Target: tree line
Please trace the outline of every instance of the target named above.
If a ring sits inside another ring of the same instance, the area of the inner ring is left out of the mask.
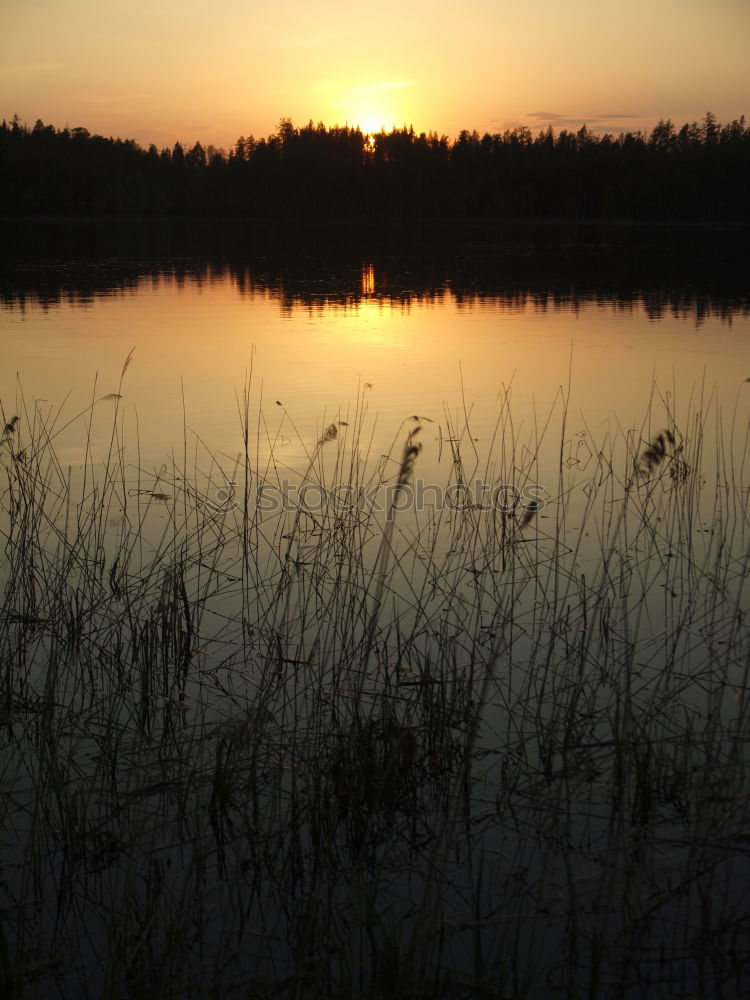
[[[56,128],[38,120],[31,128],[16,118],[0,125],[0,185],[3,214],[231,216],[254,218],[566,218],[721,221],[750,221],[750,129],[743,118],[722,125],[710,111],[702,121],[676,126],[662,119],[651,131],[600,135],[584,126],[577,131],[546,129],[535,135],[525,126],[496,133],[461,132],[455,140],[407,127],[367,136],[360,128],[308,124],[300,128],[283,118],[276,132],[266,138],[240,137],[229,151],[203,145],[144,148],[133,140],[92,135],[86,128]]]

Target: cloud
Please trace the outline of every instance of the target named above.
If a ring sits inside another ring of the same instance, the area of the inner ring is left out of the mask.
[[[379,82],[353,88],[350,92],[352,97],[357,98],[362,98],[374,96],[382,93],[406,88],[414,84],[414,80],[405,80],[401,81]]]
[[[342,33],[337,31],[327,30],[311,30],[306,32],[296,33],[284,35],[280,42],[285,47],[295,48],[304,50],[321,49],[332,46],[342,38]]]
[[[566,114],[550,111],[533,111],[514,119],[491,118],[488,123],[491,130],[500,132],[526,126],[535,134],[550,127],[557,132],[564,130],[576,132],[584,125],[594,134],[614,134],[641,131],[649,131],[656,122],[646,115],[630,112],[613,112]]]
[[[36,63],[19,63],[0,66],[0,74],[9,76],[20,75],[30,75],[52,73],[68,69],[69,67],[67,63],[57,62],[40,62]]]
[[[114,95],[90,95],[86,98],[89,104],[104,105],[120,105],[124,103],[131,102],[149,101],[153,99],[153,95],[148,93],[134,93],[136,94]]]
[[[558,113],[546,111],[528,112],[525,117],[532,120],[533,124],[543,127],[549,125],[560,128],[579,128],[584,124],[591,129],[601,129],[610,128],[623,122],[642,119],[642,115],[627,112],[613,113],[608,112],[602,113],[584,113],[563,115]]]

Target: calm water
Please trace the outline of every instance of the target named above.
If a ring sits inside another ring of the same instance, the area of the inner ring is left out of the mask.
[[[581,436],[595,437],[618,426],[648,433],[665,425],[668,406],[679,423],[699,398],[722,409],[727,420],[736,407],[746,415],[745,379],[750,375],[750,314],[745,297],[717,294],[715,289],[660,287],[623,287],[581,270],[581,286],[540,275],[534,285],[533,257],[522,275],[508,273],[521,256],[483,256],[444,263],[406,256],[360,256],[350,260],[303,257],[281,266],[265,258],[237,263],[172,260],[139,261],[107,260],[28,262],[6,278],[0,322],[4,355],[0,394],[6,418],[34,407],[71,417],[102,396],[118,391],[124,360],[135,351],[121,388],[126,427],[137,433],[141,467],[157,468],[174,454],[197,443],[230,462],[242,448],[238,402],[249,379],[252,421],[259,448],[269,443],[294,466],[333,420],[348,422],[360,398],[366,402],[372,456],[387,452],[403,432],[403,420],[416,414],[429,420],[421,463],[423,474],[438,475],[451,425],[468,427],[480,453],[492,436],[501,400],[510,388],[515,428],[521,443],[537,438],[549,419],[548,434],[559,448],[563,394],[567,399],[566,439],[575,451]],[[57,439],[61,462],[76,465],[82,455],[79,426]],[[112,404],[97,404],[92,435],[102,443],[108,440]],[[662,398],[646,418],[655,383]]]
[[[121,510],[107,509],[106,538],[96,517],[78,524],[90,546],[46,587],[70,510],[50,491],[51,520],[33,520],[51,562],[40,559],[39,608],[6,587],[9,635],[38,635],[27,660],[28,687],[50,698],[49,654],[70,616],[49,594],[95,593],[81,643],[96,666],[79,676],[62,669],[57,705],[65,717],[59,752],[70,759],[67,813],[98,834],[115,830],[109,850],[74,854],[85,870],[70,917],[46,909],[70,863],[64,847],[45,849],[44,890],[23,901],[27,940],[82,956],[62,969],[67,996],[84,977],[103,975],[113,934],[123,922],[111,902],[164,882],[169,900],[193,899],[203,921],[198,970],[223,969],[226,983],[287,974],[313,885],[342,924],[343,964],[383,925],[422,941],[418,905],[439,886],[440,965],[468,973],[486,961],[546,981],[593,963],[601,926],[609,927],[605,974],[617,983],[620,942],[631,932],[643,982],[676,982],[674,995],[698,994],[703,942],[720,933],[715,950],[735,954],[728,943],[746,895],[747,429],[750,378],[750,310],[744,269],[727,265],[720,236],[698,246],[666,240],[394,246],[209,257],[72,251],[17,254],[0,282],[3,363],[0,396],[6,421],[18,415],[13,436],[44,420],[62,467],[44,464],[50,484],[124,446],[131,492],[108,495],[128,504],[132,536]],[[412,416],[419,416],[423,446],[414,474],[429,484],[535,477],[553,503],[530,527],[470,513],[420,522],[398,518],[388,596],[380,602],[380,533],[322,518],[323,529],[293,513],[254,520],[246,563],[241,511],[198,517],[176,500],[174,465],[213,478],[234,477],[242,442],[243,394],[249,385],[249,452],[269,481],[302,476],[315,453],[314,477],[331,486],[347,469],[336,465],[354,444],[365,473],[393,479]],[[382,758],[388,727],[378,717],[381,681],[418,741],[419,780],[367,819],[382,856],[371,887],[363,856],[345,840],[347,808],[336,813],[337,787],[358,787],[374,746]],[[153,708],[145,641],[122,646],[124,606],[133,611],[137,638],[163,620],[170,594],[178,594],[177,634],[188,593],[199,618],[189,677],[164,681],[167,697]],[[8,805],[17,899],[30,871],[24,847],[42,786],[25,774],[38,752],[25,689],[7,751],[25,798]],[[624,503],[633,457],[665,426],[691,443],[684,453],[703,476],[676,461],[651,492],[648,483]],[[355,677],[339,677],[341,663],[356,666],[363,621],[377,623],[361,674],[373,707],[372,729],[342,728]],[[226,831],[211,789],[220,756],[237,745],[237,800],[225,805]],[[474,698],[483,710],[471,765],[471,802],[453,811]],[[259,731],[258,819],[245,828],[249,783],[243,742]],[[301,843],[298,815],[326,836],[319,870],[312,832],[305,844],[304,878],[287,846]],[[274,675],[266,719],[254,715],[258,677]],[[179,763],[185,807],[173,801],[165,747]],[[79,798],[78,784],[101,766],[101,790]],[[623,780],[617,753],[632,747],[634,765]],[[149,924],[173,934],[169,905]],[[261,842],[269,844],[270,869],[249,856]],[[185,589],[173,591],[171,551]],[[337,444],[316,449],[334,424]],[[113,650],[126,651],[119,667],[109,666]]]

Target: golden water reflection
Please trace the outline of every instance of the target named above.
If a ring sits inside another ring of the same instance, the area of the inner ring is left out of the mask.
[[[376,289],[374,264],[368,264],[362,267],[362,293],[363,297],[374,295]]]
[[[330,292],[330,279],[293,273],[280,280],[255,281],[247,270],[222,268],[126,278],[48,303],[32,296],[0,313],[5,359],[0,385],[4,413],[32,413],[34,399],[49,420],[66,396],[65,413],[79,412],[98,397],[117,391],[123,362],[134,347],[134,360],[124,378],[122,412],[138,443],[141,463],[155,467],[196,444],[232,459],[242,450],[241,420],[243,386],[251,381],[250,416],[257,448],[271,448],[291,467],[301,462],[332,420],[351,425],[357,408],[366,410],[366,449],[374,459],[390,450],[410,415],[427,417],[421,468],[434,471],[445,458],[444,442],[450,426],[465,428],[465,438],[478,453],[491,442],[503,401],[512,400],[514,434],[522,444],[558,434],[562,428],[563,398],[567,400],[566,447],[577,449],[576,433],[589,441],[616,428],[641,427],[657,384],[660,401],[650,419],[658,425],[666,406],[678,417],[697,399],[746,414],[750,369],[750,320],[745,310],[734,311],[730,323],[721,309],[680,309],[678,297],[662,297],[656,322],[654,294],[636,299],[575,292],[548,294],[529,288],[493,295],[474,294],[464,286],[415,284],[409,296],[410,277],[366,264],[358,268],[355,288]],[[97,404],[94,431],[107,441],[107,403]],[[68,462],[79,461],[82,447],[61,433]],[[398,282],[401,295],[385,294]]]

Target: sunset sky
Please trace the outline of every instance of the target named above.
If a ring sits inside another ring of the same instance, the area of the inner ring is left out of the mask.
[[[750,0],[538,0],[525,6],[516,0],[384,0],[369,6],[345,0],[276,0],[273,4],[256,0],[135,0],[117,5],[95,0],[4,0],[0,17],[3,51],[0,73],[1,116],[74,127],[164,146],[176,141],[231,146],[239,135],[265,136],[275,131],[281,117],[291,117],[294,123],[357,124],[369,131],[405,124],[454,136],[463,128],[496,131],[517,125],[589,128],[615,132],[651,127],[662,116],[679,124],[701,118],[710,109],[722,122],[750,113]]]

